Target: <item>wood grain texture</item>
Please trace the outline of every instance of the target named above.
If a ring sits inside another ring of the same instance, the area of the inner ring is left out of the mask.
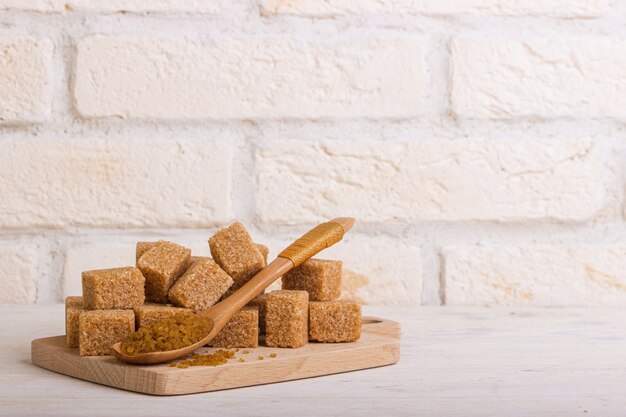
[[[398,362],[400,354],[400,327],[398,323],[373,317],[365,317],[363,321],[362,336],[358,342],[330,344],[310,343],[299,349],[281,349],[262,346],[252,349],[240,349],[235,359],[222,366],[214,367],[192,367],[184,369],[170,367],[164,364],[147,366],[125,364],[112,357],[79,356],[77,349],[67,348],[64,335],[33,340],[31,347],[32,364],[63,374],[101,384],[132,391],[155,395],[178,395],[212,391],[286,381],[389,365]],[[217,349],[203,348],[198,352],[210,352]],[[237,358],[243,358],[246,362],[238,362]],[[269,356],[275,352],[275,359]],[[250,353],[242,354],[246,350]]]

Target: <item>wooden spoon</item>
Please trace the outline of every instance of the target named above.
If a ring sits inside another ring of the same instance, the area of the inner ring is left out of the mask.
[[[221,302],[197,314],[213,320],[213,328],[208,335],[196,343],[186,347],[170,351],[154,352],[133,356],[124,355],[121,350],[121,341],[112,346],[112,351],[115,356],[125,362],[137,364],[152,364],[170,361],[189,354],[200,348],[217,335],[227,323],[237,312],[277,279],[294,267],[299,265],[322,250],[333,245],[343,238],[343,234],[349,230],[356,221],[352,218],[335,218],[329,222],[320,224],[311,230],[280,253],[278,257],[238,290]]]

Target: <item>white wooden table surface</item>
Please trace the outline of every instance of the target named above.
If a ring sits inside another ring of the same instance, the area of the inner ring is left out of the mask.
[[[51,415],[100,416],[148,415],[153,416],[233,415],[250,416],[393,416],[397,415],[458,416],[626,416],[626,309],[542,309],[504,308],[494,309],[437,307],[417,308],[366,307],[363,312],[400,321],[403,328],[401,359],[397,365],[375,369],[304,380],[179,397],[156,397],[123,391],[56,374],[32,365],[30,361],[30,340],[64,333],[63,306],[59,305],[0,306],[0,416],[47,416]]]

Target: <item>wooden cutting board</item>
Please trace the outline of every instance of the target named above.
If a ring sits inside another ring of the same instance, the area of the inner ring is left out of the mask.
[[[395,322],[373,317],[363,317],[362,337],[358,342],[333,344],[310,343],[300,349],[281,349],[262,346],[252,349],[239,349],[234,359],[229,360],[227,364],[215,367],[191,367],[183,369],[170,367],[166,364],[143,366],[125,364],[110,356],[79,356],[77,348],[67,348],[65,336],[50,337],[33,340],[31,346],[31,356],[33,364],[52,371],[93,382],[126,390],[155,395],[178,395],[212,391],[313,377],[388,365],[398,362],[400,354],[400,325]],[[204,348],[197,353],[207,353],[216,349]],[[243,358],[246,362],[239,362],[238,358]],[[275,358],[269,357],[272,353],[276,354]]]

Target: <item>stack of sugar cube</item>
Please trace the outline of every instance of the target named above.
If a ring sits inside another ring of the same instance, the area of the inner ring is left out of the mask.
[[[265,335],[266,346],[290,348],[299,348],[309,341],[322,342],[352,342],[360,339],[361,329],[361,306],[357,301],[337,300],[341,296],[342,280],[342,262],[337,260],[310,259],[290,271],[282,277],[282,289],[261,296],[252,302],[260,306],[260,329]]]
[[[83,296],[66,297],[66,331],[68,347],[79,347],[80,355],[108,355],[112,345],[124,339],[139,328],[182,311],[202,311],[240,288],[266,266],[269,251],[266,246],[254,243],[249,233],[241,223],[236,222],[218,232],[208,240],[211,257],[192,255],[190,249],[169,241],[139,242],[136,247],[136,266],[82,272]],[[308,340],[324,342],[344,342],[358,340],[360,335],[361,309],[358,303],[347,301],[336,301],[341,293],[341,262],[312,259],[283,276],[283,290],[259,296],[236,314],[209,344],[215,347],[258,347],[259,334],[265,333],[267,346],[296,348],[304,345]]]

